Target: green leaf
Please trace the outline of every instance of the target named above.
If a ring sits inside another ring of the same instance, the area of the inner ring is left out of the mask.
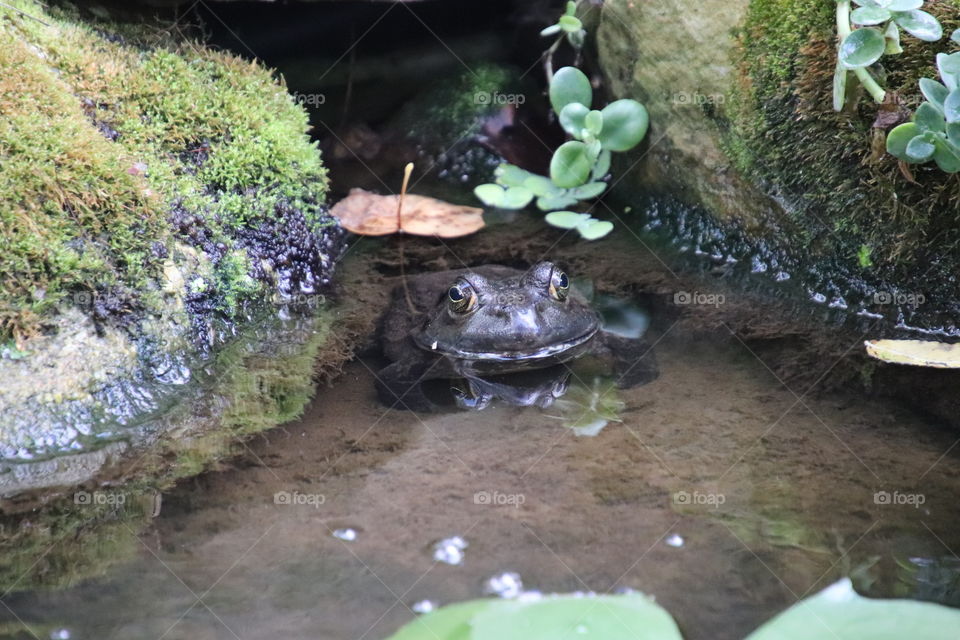
[[[592,102],[592,90],[589,80],[585,74],[575,67],[567,66],[560,69],[555,73],[550,83],[549,96],[551,104],[555,112],[559,115],[565,106],[574,102],[582,104],[589,108]]]
[[[577,17],[569,15],[564,15],[559,18],[558,24],[565,32],[570,33],[576,32],[581,30],[583,26],[581,21]]]
[[[926,139],[925,135],[921,135],[915,137],[908,142],[906,149],[906,155],[909,161],[919,163],[925,162],[932,158],[936,148],[934,144]]]
[[[644,106],[638,102],[630,99],[621,99],[611,103],[602,110],[603,122],[603,128],[598,137],[604,149],[615,151],[626,151],[637,145],[645,137],[649,123],[649,116]]]
[[[544,196],[557,195],[563,193],[563,190],[555,185],[549,178],[537,175],[532,175],[524,181],[523,186],[530,190],[535,196]]]
[[[623,596],[551,596],[530,602],[502,599],[498,605],[479,612],[472,620],[472,640],[557,640],[563,638],[583,640],[682,640],[679,630],[670,615],[650,598],[641,594],[632,594]]]
[[[609,172],[611,164],[611,150],[603,150],[598,157],[591,173],[591,179],[597,181],[605,177],[608,172]]]
[[[525,181],[529,178],[537,175],[511,164],[500,164],[495,170],[494,174],[498,183],[505,186],[525,186]]]
[[[568,229],[573,229],[577,227],[581,224],[591,219],[589,214],[566,211],[555,211],[545,215],[545,220],[551,225],[559,228]]]
[[[885,54],[892,55],[897,55],[903,52],[900,42],[900,30],[896,23],[890,22],[887,26],[884,32],[885,42],[886,40]]]
[[[872,28],[864,28],[855,30],[845,38],[839,49],[839,59],[846,68],[851,69],[866,67],[876,62],[883,54],[886,47],[886,41],[883,35],[879,30]]]
[[[960,172],[960,148],[955,148],[945,140],[938,138],[935,142],[936,150],[933,156],[934,161],[941,170],[950,173],[955,173]]]
[[[908,160],[906,153],[906,148],[909,142],[915,137],[921,133],[919,127],[913,122],[899,125],[889,132],[886,143],[887,152],[896,157],[902,160]]]
[[[960,152],[960,124],[957,123],[947,124],[946,131],[947,140]]]
[[[862,7],[853,11],[850,16],[851,22],[860,25],[875,25],[884,23],[891,18],[891,13],[887,8],[873,7]]]
[[[564,208],[575,204],[579,201],[570,195],[565,191],[561,191],[559,195],[539,197],[536,202],[538,208],[543,211],[551,211]]]
[[[573,0],[568,0],[566,6],[565,15],[573,16],[576,12],[576,2]]]
[[[943,35],[943,29],[939,22],[933,15],[921,10],[914,10],[906,12],[893,12],[893,20],[901,27],[916,38],[930,42],[938,41]]]
[[[612,231],[614,227],[613,223],[606,221],[602,221],[591,218],[589,221],[583,223],[576,228],[583,238],[587,240],[595,240],[603,237],[607,235]]]
[[[550,165],[550,177],[555,185],[565,188],[571,188],[584,184],[589,177],[593,162],[590,152],[586,144],[578,141],[568,141],[562,145],[554,152]]]
[[[835,69],[833,84],[833,109],[838,112],[842,110],[846,101],[846,88],[850,71],[844,67],[842,63],[838,59]]]
[[[527,206],[534,198],[534,193],[530,190],[524,187],[510,187],[505,190],[503,202],[500,207],[506,209],[521,209]]]
[[[603,126],[603,115],[601,111],[594,110],[585,115],[584,122],[584,127],[595,136],[601,133]]]
[[[941,53],[937,54],[936,58],[938,69],[942,74],[955,74],[960,73],[960,51],[952,54],[947,54]]]
[[[559,121],[563,129],[569,134],[579,138],[581,132],[585,127],[585,117],[591,111],[588,107],[578,102],[573,102],[566,105],[559,114]]]
[[[943,104],[943,114],[947,123],[956,123],[960,122],[960,87],[950,92]]]
[[[879,0],[854,0],[854,3],[859,6],[876,7],[885,7],[891,0],[882,0],[882,4]]]
[[[954,42],[960,43],[960,28],[958,28],[952,33],[951,38]]]
[[[433,612],[418,617],[405,625],[396,633],[390,636],[387,640],[468,640],[471,636],[470,622],[474,615],[488,607],[493,600],[487,599],[482,599],[447,605]]]
[[[594,198],[602,194],[606,189],[608,185],[604,182],[591,182],[586,184],[569,190],[568,194],[580,200],[584,200]]]
[[[946,87],[937,81],[927,78],[921,78],[919,84],[921,92],[929,102],[942,111],[944,102],[950,93]]]
[[[921,8],[924,0],[891,0],[888,4],[884,5],[888,10],[901,12],[910,11]]]
[[[828,638],[836,640],[946,640],[955,637],[955,630],[960,628],[960,611],[936,604],[903,599],[871,599],[862,597],[855,592],[849,579],[844,578],[815,595],[794,605],[765,624],[749,636],[745,640],[808,640],[812,638]]]
[[[544,37],[548,36],[553,35],[560,32],[562,28],[560,24],[554,24],[547,27],[540,32],[540,35]]]
[[[946,122],[943,114],[929,102],[924,102],[917,110],[914,121],[922,132],[930,131],[936,133],[940,133],[945,131]]]
[[[499,207],[503,203],[505,191],[500,185],[490,183],[478,185],[474,189],[474,193],[478,199],[486,205],[494,207]]]

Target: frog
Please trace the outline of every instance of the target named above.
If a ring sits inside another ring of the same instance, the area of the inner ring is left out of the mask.
[[[379,340],[383,356],[390,362],[376,374],[378,393],[382,402],[418,410],[435,406],[423,393],[423,382],[441,379],[479,381],[527,371],[568,367],[570,362],[588,356],[605,360],[622,389],[645,382],[656,376],[656,362],[646,340],[626,338],[604,331],[602,317],[563,268],[551,261],[539,261],[527,269],[493,265],[417,274],[393,289],[389,305],[379,324]]]

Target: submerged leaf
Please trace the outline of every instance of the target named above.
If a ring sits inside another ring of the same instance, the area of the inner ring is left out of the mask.
[[[449,238],[464,236],[475,232],[484,226],[482,209],[474,207],[455,205],[441,200],[407,193],[404,198],[401,216],[401,227],[403,232],[415,235]],[[352,189],[347,197],[341,200],[331,208],[331,214],[337,218],[343,228],[359,235],[375,236],[392,234],[398,232],[397,219],[398,195],[380,195],[360,189]]]
[[[545,215],[545,220],[551,225],[559,228],[568,229],[573,229],[591,218],[589,214],[566,211],[555,211]]]

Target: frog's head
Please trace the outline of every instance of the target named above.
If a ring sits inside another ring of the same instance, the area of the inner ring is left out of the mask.
[[[456,278],[445,292],[434,314],[413,338],[421,348],[456,358],[521,363],[545,359],[564,359],[563,355],[586,343],[600,329],[600,318],[583,297],[572,288],[567,274],[551,262],[540,262],[522,275],[493,279],[469,272]]]

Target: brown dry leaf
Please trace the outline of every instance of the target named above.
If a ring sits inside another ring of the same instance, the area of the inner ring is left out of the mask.
[[[461,237],[475,232],[484,226],[483,210],[479,208],[452,204],[441,200],[407,193],[404,197],[401,224],[403,233],[424,236],[438,236],[444,238]],[[340,222],[342,227],[358,235],[378,236],[397,233],[397,217],[398,195],[380,195],[354,187],[347,196],[332,207],[331,212]]]

